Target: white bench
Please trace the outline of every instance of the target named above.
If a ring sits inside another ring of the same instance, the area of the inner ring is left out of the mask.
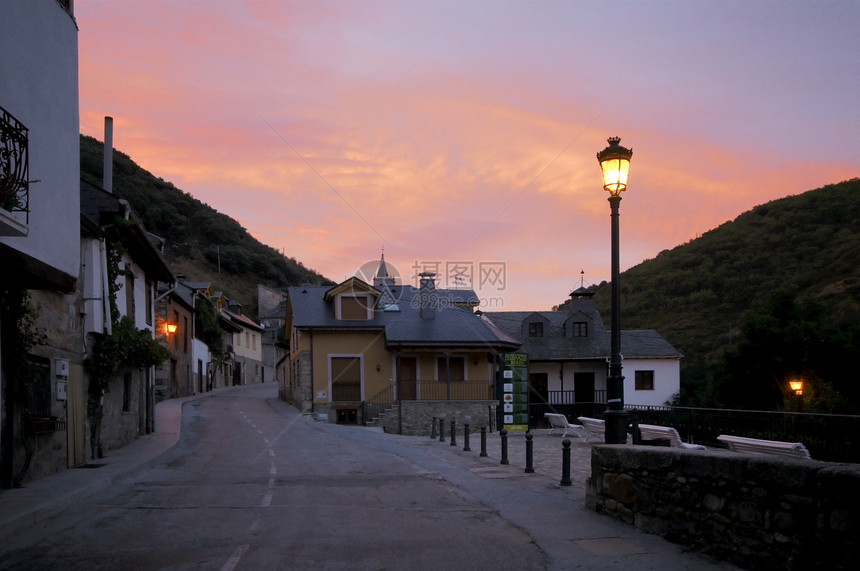
[[[705,446],[695,444],[691,444],[683,442],[677,430],[672,427],[665,427],[656,425],[640,424],[638,426],[642,438],[647,440],[662,439],[668,439],[672,447],[682,448],[687,449],[704,450]]]
[[[716,439],[726,445],[729,450],[734,452],[788,456],[789,457],[804,459],[811,459],[810,454],[803,444],[799,442],[795,443],[766,440],[726,435],[720,435]]]
[[[576,434],[577,437],[585,437],[587,436],[584,431],[584,427],[580,425],[570,424],[567,418],[563,414],[553,413],[545,413],[544,416],[549,421],[551,429],[550,434],[556,430],[563,430],[562,437],[566,436],[568,432],[572,432]]]
[[[578,417],[578,420],[589,434],[589,437],[598,437],[603,438],[605,430],[605,420],[586,417]]]

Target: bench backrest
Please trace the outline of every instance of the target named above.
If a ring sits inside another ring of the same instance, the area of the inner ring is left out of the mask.
[[[557,413],[545,413],[544,415],[549,421],[552,427],[566,428],[569,424],[568,420],[564,415]]]
[[[579,422],[590,432],[595,433],[603,433],[605,428],[604,420],[600,419],[596,419],[587,417],[578,417]]]
[[[640,424],[638,425],[642,439],[648,440],[668,438],[672,447],[682,447],[682,441],[677,430],[672,427],[667,427],[655,425]]]
[[[724,443],[730,451],[744,453],[750,453],[778,455],[807,459],[811,459],[809,452],[802,443],[795,443],[757,439],[727,435],[719,435],[717,440]]]

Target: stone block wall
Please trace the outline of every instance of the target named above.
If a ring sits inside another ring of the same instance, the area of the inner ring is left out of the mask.
[[[801,569],[818,568],[841,569],[855,568],[860,552],[860,465],[797,460],[772,456],[742,455],[720,450],[695,451],[639,446],[598,445],[592,449],[592,474],[588,481],[586,501],[587,507],[668,539],[749,569]]]
[[[456,424],[456,430],[462,434],[464,424],[468,421],[470,425],[470,430],[474,433],[478,432],[481,426],[488,426],[491,409],[494,415],[498,401],[494,400],[459,401],[411,401],[405,400],[400,402],[402,417],[402,435],[430,435],[433,418],[445,418],[445,424],[446,434],[449,429],[452,419]],[[397,434],[400,420],[397,413],[383,417],[383,425],[386,432]]]

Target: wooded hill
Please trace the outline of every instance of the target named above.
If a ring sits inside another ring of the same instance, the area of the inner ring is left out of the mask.
[[[702,392],[703,385],[712,382],[713,366],[745,339],[744,323],[751,317],[750,309],[761,311],[777,292],[790,292],[796,300],[808,299],[823,306],[824,319],[831,326],[856,335],[860,318],[860,179],[854,179],[763,204],[685,244],[659,254],[620,274],[622,329],[655,329],[686,356],[682,361],[682,386],[691,392]],[[611,286],[604,282],[592,287],[599,310],[609,324]],[[851,359],[858,351],[849,347],[831,358]],[[854,384],[858,382],[855,364],[844,366]],[[692,399],[694,404],[719,405],[707,397]]]
[[[243,304],[245,313],[254,317],[257,311],[257,285],[262,284],[274,289],[283,289],[291,285],[311,284],[316,285],[333,283],[293,258],[285,256],[255,239],[238,222],[135,164],[128,155],[114,149],[113,158],[113,193],[127,200],[147,230],[165,239],[164,256],[177,275],[184,275],[188,281],[211,281],[215,288]],[[81,179],[101,187],[103,178],[103,143],[83,134],[80,139]]]

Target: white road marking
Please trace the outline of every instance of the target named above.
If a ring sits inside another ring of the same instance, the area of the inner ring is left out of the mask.
[[[239,562],[242,557],[247,551],[251,545],[242,545],[237,547],[233,554],[227,562],[222,566],[221,571],[232,571],[236,566]]]

